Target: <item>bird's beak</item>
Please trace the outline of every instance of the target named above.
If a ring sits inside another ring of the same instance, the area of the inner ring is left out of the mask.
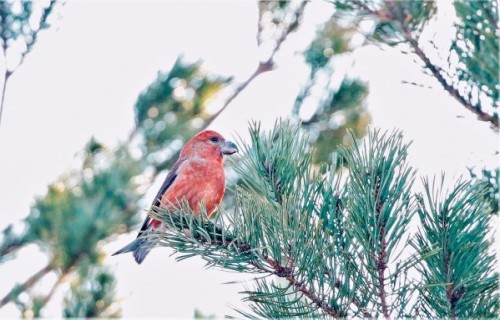
[[[229,141],[224,141],[221,145],[221,152],[226,155],[231,155],[239,151],[237,147],[233,142]]]

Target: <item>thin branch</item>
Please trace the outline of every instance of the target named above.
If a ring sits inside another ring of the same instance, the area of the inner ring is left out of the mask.
[[[370,319],[374,318],[373,317],[371,314],[371,313],[361,306],[361,302],[359,300],[355,295],[351,300],[351,303],[362,313],[363,317]],[[341,288],[342,283],[340,281],[336,281],[334,284],[335,288],[337,288],[337,289]],[[332,279],[332,274],[330,270],[326,269],[324,273],[331,279]]]
[[[294,19],[283,31],[280,36],[276,41],[276,44],[269,58],[265,62],[260,62],[255,71],[251,74],[249,78],[237,87],[231,96],[225,101],[220,110],[207,119],[201,130],[205,129],[210,126],[213,122],[229,105],[256,77],[265,72],[273,70],[274,66],[274,57],[281,47],[281,46],[291,32],[292,32],[298,27],[308,1],[304,0],[297,9],[294,14]],[[262,31],[262,28],[259,23],[258,35],[257,36],[259,45],[261,43],[260,39],[260,35]]]
[[[447,92],[468,110],[475,114],[480,121],[488,122],[492,124],[494,128],[499,129],[499,120],[497,115],[484,112],[480,102],[478,101],[477,105],[473,105],[469,99],[461,94],[457,88],[453,85],[449,84],[443,75],[443,70],[439,67],[431,62],[428,56],[427,56],[419,45],[417,39],[414,38],[409,30],[404,26],[404,22],[395,19],[391,11],[372,9],[364,3],[358,0],[352,0],[351,4],[355,5],[367,14],[371,15],[382,21],[393,21],[398,23],[405,40],[410,46],[414,52],[424,64],[425,68],[429,70],[434,78],[440,83],[443,88]]]
[[[284,41],[287,39],[288,35],[294,31],[299,25],[301,19],[303,15],[305,8],[309,1],[307,0],[303,0],[300,5],[294,13],[294,19],[285,29],[277,40],[276,45],[273,50],[270,57],[267,62],[270,63],[273,61],[275,55],[279,50]]]
[[[28,41],[26,43],[26,51],[21,52],[21,56],[18,65],[11,70],[11,74],[23,63],[26,56],[31,51],[33,46],[36,42],[40,31],[48,26],[47,21],[50,15],[56,4],[57,0],[51,0],[49,4],[43,11],[39,24],[38,29],[32,30],[31,38],[28,38]]]
[[[20,59],[17,65],[13,68],[9,70],[7,63],[7,56],[8,42],[9,38],[6,34],[7,26],[5,22],[7,17],[6,10],[5,8],[0,8],[1,13],[0,15],[1,21],[0,30],[0,36],[2,39],[2,48],[5,65],[4,79],[2,89],[2,95],[0,101],[0,123],[1,123],[7,85],[8,81],[10,77],[19,67],[23,63],[25,59],[27,54],[31,52],[33,46],[37,40],[39,32],[47,26],[47,20],[50,14],[54,8],[57,0],[51,0],[48,6],[43,9],[42,15],[40,19],[40,23],[38,29],[31,29],[31,38],[27,38],[26,46],[26,50],[20,53]]]
[[[215,120],[229,105],[256,77],[265,72],[273,70],[273,63],[268,61],[269,62],[261,62],[256,69],[251,75],[248,79],[238,86],[232,94],[233,95],[229,96],[220,109],[206,120],[204,124],[200,130],[203,130],[210,126]]]
[[[8,71],[5,71],[3,79],[2,91],[1,95],[0,104],[0,124],[1,124],[3,109],[4,109],[4,105],[6,90],[8,81],[12,73]]]
[[[7,304],[17,297],[21,293],[32,287],[44,276],[53,270],[54,268],[51,263],[50,263],[30,277],[23,283],[19,285],[14,286],[10,291],[0,302],[0,309]]]
[[[499,120],[497,116],[489,114],[483,111],[480,102],[475,106],[465,97],[461,94],[455,86],[449,84],[443,76],[441,72],[441,68],[433,64],[427,56],[420,47],[417,40],[413,38],[409,32],[405,33],[405,38],[412,48],[415,54],[421,59],[425,66],[432,74],[445,90],[468,110],[475,114],[479,120],[491,123],[497,130],[499,127]]]
[[[51,289],[48,294],[43,297],[39,302],[39,308],[42,309],[50,300],[59,286],[65,279],[66,277],[69,273],[69,269],[62,273],[61,273],[56,281],[53,285]]]
[[[273,269],[268,269],[250,259],[248,263],[256,269],[262,272],[274,274],[279,277],[284,278],[298,291],[308,298],[326,314],[335,318],[339,317],[338,310],[331,306],[314,292],[311,288],[307,287],[303,282],[299,281],[293,273],[292,268],[283,266],[280,263],[266,255],[265,256],[261,255],[262,259]],[[208,239],[198,233],[194,234],[194,239],[201,243],[208,243],[225,247],[234,246],[242,253],[251,253],[252,249],[250,245],[233,240],[235,239],[230,240],[227,236],[217,236],[224,234],[223,232],[216,227],[217,235],[211,232],[209,233],[211,236],[215,236],[215,239]]]
[[[386,253],[387,245],[385,237],[386,237],[385,230],[385,225],[381,225],[379,232],[379,240],[380,250],[376,258],[377,272],[378,278],[377,276],[378,286],[377,284],[378,295],[381,303],[382,313],[386,319],[390,319],[389,311],[387,301],[387,294],[385,290],[385,271],[387,267],[386,260]]]
[[[338,312],[335,308],[331,306],[325,301],[316,294],[309,288],[295,277],[292,270],[288,267],[284,267],[274,260],[266,257],[265,261],[272,266],[274,270],[273,274],[278,276],[284,278],[300,292],[302,293],[327,314],[335,318],[339,317]]]
[[[387,255],[387,247],[386,232],[385,228],[386,220],[381,219],[380,215],[382,214],[383,203],[380,198],[380,182],[376,185],[374,197],[377,203],[376,206],[377,220],[380,221],[378,242],[379,242],[380,249],[377,253],[375,257],[375,262],[377,269],[377,280],[378,282],[377,286],[378,296],[380,300],[383,315],[385,319],[390,319],[390,316],[387,301],[387,293],[385,289],[385,272],[387,268],[387,261],[386,263]]]
[[[4,60],[4,67],[5,69],[3,77],[2,96],[0,102],[0,124],[1,122],[4,104],[6,89],[9,78],[11,74],[7,67],[7,53],[8,45],[7,43],[8,37],[6,33],[7,31],[7,21],[6,23],[7,16],[7,12],[6,4],[2,1],[0,4],[0,37],[2,40],[2,52]]]

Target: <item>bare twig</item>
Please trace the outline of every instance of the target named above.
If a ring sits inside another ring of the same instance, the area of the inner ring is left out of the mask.
[[[66,270],[66,271],[60,274],[56,281],[53,285],[51,289],[48,294],[43,297],[39,302],[39,307],[40,309],[44,307],[50,300],[59,286],[65,279],[68,274],[69,274],[69,270]]]
[[[11,73],[7,71],[4,73],[1,97],[0,102],[0,122],[1,124],[3,109],[4,109],[4,105],[6,90],[9,78],[12,73]]]
[[[57,0],[51,0],[48,6],[44,8],[40,19],[40,24],[37,29],[31,31],[31,37],[26,38],[26,49],[20,53],[20,59],[17,65],[11,69],[8,68],[7,63],[7,58],[8,40],[11,38],[6,34],[8,27],[6,23],[7,19],[7,12],[6,8],[0,8],[0,37],[2,41],[2,51],[5,63],[5,71],[3,75],[2,95],[0,101],[0,124],[1,122],[4,105],[6,90],[9,78],[19,67],[24,61],[27,54],[31,51],[33,46],[37,40],[40,31],[48,26],[47,21],[50,14],[54,8]]]
[[[205,122],[201,129],[203,130],[210,126],[215,120],[229,105],[256,77],[265,72],[269,71],[273,69],[273,62],[261,62],[256,69],[251,75],[248,79],[238,86],[235,90],[227,99],[219,110],[208,118]]]
[[[0,302],[0,308],[1,308],[10,302],[18,296],[22,292],[32,287],[44,276],[50,272],[54,269],[51,263],[49,263],[43,268],[37,272],[27,279],[23,284],[17,285],[12,289],[10,291]]]
[[[265,72],[273,70],[274,66],[274,57],[281,47],[281,46],[288,36],[291,33],[298,27],[308,1],[306,0],[301,2],[300,6],[295,10],[293,21],[286,27],[278,38],[269,58],[265,62],[260,62],[255,71],[251,74],[249,78],[237,87],[231,96],[229,96],[220,109],[214,114],[206,120],[202,128],[205,129],[213,123],[213,122],[229,105],[256,77]],[[257,39],[259,45],[261,43],[260,34],[263,31],[259,21],[259,26]]]

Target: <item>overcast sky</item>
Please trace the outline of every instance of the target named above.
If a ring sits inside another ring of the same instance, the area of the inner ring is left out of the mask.
[[[242,82],[254,70],[260,55],[256,45],[257,7],[253,1],[197,2],[151,1],[69,1],[61,11],[56,27],[44,33],[30,55],[12,78],[8,89],[0,132],[0,228],[18,221],[27,215],[35,197],[44,195],[48,184],[54,181],[71,166],[74,157],[92,135],[111,146],[124,139],[133,127],[133,105],[139,93],[154,79],[159,70],[168,70],[178,55],[184,53],[188,59],[203,59],[205,68],[215,74],[230,75]],[[445,172],[451,177],[466,173],[466,166],[491,167],[499,162],[494,152],[499,149],[497,137],[487,125],[478,121],[427,77],[409,55],[404,55],[395,50],[367,46],[357,51],[352,59],[346,60],[345,68],[369,82],[370,92],[367,103],[373,119],[372,126],[387,129],[403,129],[407,141],[414,140],[410,150],[410,160],[421,176]],[[239,291],[245,290],[243,285],[227,285],[223,282],[250,278],[238,274],[204,269],[201,261],[196,259],[177,263],[166,248],[153,251],[141,266],[136,265],[130,254],[110,258],[106,261],[115,269],[118,280],[118,294],[125,317],[191,317],[196,307],[206,314],[234,314],[230,306],[241,306]],[[297,92],[307,73],[300,54],[314,34],[318,23],[327,19],[330,13],[327,2],[313,2],[306,11],[303,29],[289,38],[276,58],[277,70],[263,75],[248,87],[213,124],[212,128],[229,137],[246,132],[248,119],[261,120],[268,129],[278,116],[288,116]],[[47,258],[33,246],[21,251],[17,259],[0,265],[0,291],[3,295],[14,283],[23,281],[46,263]],[[61,298],[67,287],[63,285],[45,311],[45,316],[59,316]],[[106,249],[110,254],[136,236],[128,234],[107,245]],[[14,317],[19,314],[12,304],[0,310],[0,317]],[[47,277],[40,289],[50,286],[55,277]],[[162,177],[151,188],[150,199],[161,183]],[[422,83],[422,87],[405,84],[401,81]],[[439,38],[440,30],[433,30]]]

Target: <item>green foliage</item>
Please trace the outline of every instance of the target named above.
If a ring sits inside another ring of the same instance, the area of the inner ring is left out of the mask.
[[[384,1],[380,8],[377,8],[381,16],[387,15],[385,18],[380,19],[375,27],[372,35],[374,39],[378,40],[390,45],[394,45],[406,41],[409,32],[414,38],[418,39],[424,28],[428,22],[436,12],[437,8],[436,1]]]
[[[50,27],[49,17],[52,13],[56,4],[55,0],[47,2],[41,2],[10,0],[10,1],[0,1],[0,39],[2,43],[3,53],[4,58],[10,61],[12,54],[15,58],[15,63],[7,63],[7,68],[6,73],[11,73],[21,64],[26,54],[30,52],[37,39],[39,31]],[[22,51],[10,51],[11,46],[22,44]],[[15,56],[17,54],[20,56]]]
[[[139,208],[139,200],[142,195],[137,189],[133,182],[135,176],[141,173],[141,164],[132,158],[127,149],[123,146],[112,152],[107,152],[103,149],[95,149],[96,142],[92,140],[83,158],[83,166],[49,187],[47,193],[43,198],[37,199],[30,214],[26,220],[28,227],[27,232],[31,241],[36,243],[50,254],[53,266],[65,270],[72,266],[83,257],[89,257],[94,261],[98,261],[99,251],[99,242],[114,234],[128,231],[137,221],[135,215]]]
[[[326,67],[330,60],[335,55],[339,55],[351,51],[350,45],[351,39],[355,32],[355,29],[351,27],[341,27],[333,17],[326,22],[318,32],[316,36],[304,54],[306,62],[311,68],[311,74],[315,74],[318,70]]]
[[[457,0],[453,1],[457,17],[455,25],[456,35],[452,42],[447,59],[431,59],[429,53],[434,48],[433,55],[441,57],[443,52],[449,48],[437,48],[431,39],[422,39],[423,32],[429,21],[433,18],[438,7],[436,1],[396,1],[386,0],[377,2],[362,0],[334,0],[338,16],[349,16],[352,25],[359,25],[360,20],[370,21],[374,27],[369,30],[361,30],[365,35],[376,43],[392,46],[403,44],[400,48],[405,51],[409,48],[421,61],[424,69],[437,80],[446,91],[467,109],[477,115],[479,120],[489,122],[495,129],[499,127],[498,115],[497,110],[500,85],[499,80],[498,37],[500,33],[498,21],[498,1],[477,1]]]
[[[375,18],[375,23],[372,31],[368,35],[375,40],[390,45],[395,45],[406,41],[409,35],[418,39],[428,21],[433,17],[436,12],[437,8],[436,2],[432,0],[418,1],[392,1],[388,0],[380,1],[355,0],[351,1],[347,0],[335,0],[334,3],[339,15],[346,16],[355,17],[354,22],[359,22],[359,19]]]
[[[500,85],[499,72],[499,61],[498,57],[499,47],[498,39],[499,35],[498,5],[497,1],[468,1],[456,0],[454,4],[458,20],[456,27],[457,32],[456,39],[451,46],[451,50],[454,54],[458,62],[454,63],[457,81],[465,85],[465,93],[469,100],[474,101],[476,106],[481,100],[487,100],[482,102],[495,108],[498,107]]]
[[[212,319],[216,319],[216,316],[214,315],[207,315],[203,314],[200,310],[196,309],[195,310],[194,315],[194,319],[205,319],[209,320]]]
[[[71,284],[71,290],[65,299],[63,314],[64,318],[94,318],[98,317],[115,318],[121,317],[120,310],[116,308],[116,304],[114,294],[114,290],[116,281],[112,272],[101,266],[91,266],[80,267],[78,270],[78,277]]]
[[[39,316],[44,306],[62,280],[76,269],[80,270],[79,277],[81,285],[77,295],[82,295],[85,288],[93,287],[97,284],[102,285],[102,290],[110,290],[114,284],[111,273],[106,273],[108,278],[104,284],[103,272],[94,272],[82,273],[81,269],[91,265],[101,265],[103,256],[102,247],[103,241],[114,235],[126,232],[137,223],[136,216],[143,193],[134,179],[143,171],[143,164],[132,157],[126,146],[120,146],[114,150],[109,150],[92,138],[81,156],[81,165],[49,186],[46,194],[36,200],[29,215],[25,220],[25,232],[14,236],[9,228],[5,229],[1,245],[2,255],[14,252],[26,244],[36,244],[49,255],[49,262],[47,266],[24,283],[14,287],[0,303],[2,305],[11,300],[15,300],[21,310]],[[22,292],[27,291],[44,276],[51,271],[58,272],[58,279],[49,293],[45,296],[38,296],[30,291],[30,302],[22,303],[16,299]],[[103,298],[112,295],[111,291],[102,291]],[[69,306],[73,313],[76,314],[76,306]],[[96,302],[88,301],[89,305]]]
[[[351,41],[356,29],[352,27],[342,27],[338,22],[335,16],[328,20],[318,32],[316,37],[304,54],[306,63],[310,66],[310,78],[296,99],[293,111],[294,117],[303,118],[300,114],[303,110],[314,108],[314,113],[307,119],[302,119],[302,124],[311,134],[311,140],[315,147],[314,162],[318,164],[331,161],[333,152],[341,145],[346,145],[349,131],[353,131],[358,139],[365,135],[370,118],[369,114],[365,108],[364,101],[368,93],[368,87],[361,81],[344,77],[339,84],[331,83],[336,76],[334,65],[337,57],[351,51]]]
[[[488,204],[488,211],[492,214],[498,215],[499,211],[500,197],[500,168],[493,169],[495,170],[481,169],[480,175],[475,173],[473,169],[469,169],[470,176],[476,184],[480,185],[484,188],[484,192],[482,194],[484,202]]]
[[[151,161],[153,165],[161,170],[167,167],[172,156],[178,151],[185,141],[196,133],[203,125],[210,114],[205,110],[207,103],[232,79],[207,75],[202,69],[199,63],[186,63],[179,57],[168,73],[159,73],[157,79],[151,84],[139,96],[135,106],[136,121],[137,129],[143,137],[143,151]],[[165,156],[165,149],[170,150],[170,156]]]
[[[78,282],[72,286],[72,293],[67,296],[65,314],[77,317],[117,316],[107,309],[113,299],[114,276],[102,266],[102,243],[116,235],[127,232],[137,223],[137,214],[142,207],[141,200],[146,189],[140,184],[153,178],[173,161],[182,144],[196,132],[210,114],[205,110],[207,102],[230,80],[206,75],[199,63],[189,64],[178,59],[170,72],[160,75],[139,97],[135,107],[137,126],[128,141],[112,149],[108,148],[94,139],[90,140],[84,150],[79,154],[77,167],[50,185],[46,194],[36,200],[25,222],[25,230],[17,235],[11,226],[3,230],[0,245],[0,260],[12,257],[16,251],[28,244],[36,244],[49,255],[49,264],[26,282],[15,286],[0,302],[0,307],[12,300],[16,302],[23,313],[39,315],[55,289],[69,275],[75,276]],[[48,273],[54,271],[58,273],[58,280],[49,294],[40,297],[31,291],[31,287]],[[29,302],[21,303],[17,298],[24,291],[29,292]],[[144,158],[139,159],[131,154],[137,152],[137,147],[143,151]],[[90,298],[103,300],[99,304]],[[149,175],[153,166],[153,176]],[[86,296],[85,302],[79,300]]]
[[[411,265],[410,261],[398,261],[404,247],[399,246],[407,235],[408,227],[413,215],[413,206],[410,196],[410,192],[413,182],[414,172],[406,162],[408,145],[403,143],[401,134],[397,132],[389,135],[374,130],[362,146],[355,146],[351,149],[343,149],[342,153],[347,162],[350,169],[348,182],[346,186],[348,199],[346,204],[348,213],[346,229],[353,241],[351,252],[353,262],[358,265],[358,271],[362,274],[360,287],[364,289],[359,291],[365,304],[364,309],[377,310],[374,316],[404,316],[404,313],[398,313],[402,306],[407,304],[409,285],[405,277]],[[389,296],[396,296],[393,302],[389,301]],[[389,270],[389,266],[395,264],[396,268]]]
[[[0,240],[0,263],[11,257],[11,255],[15,252],[17,248],[24,246],[28,242],[27,238],[25,234],[16,234],[13,229],[14,229],[14,225],[8,225],[2,232]]]
[[[442,264],[443,248],[435,236],[447,237],[456,243],[448,249],[461,258],[455,263],[468,264],[461,267],[459,283],[471,286],[471,299],[464,300],[464,307],[471,316],[477,311],[498,313],[494,303],[498,300],[497,278],[493,268],[495,261],[489,251],[488,228],[492,215],[481,214],[478,222],[472,219],[480,212],[473,206],[483,204],[469,187],[470,196],[453,204],[453,216],[464,216],[464,221],[442,231],[442,224],[434,222],[435,212],[443,212],[432,202],[419,201],[417,210],[411,191],[415,173],[406,162],[408,147],[403,141],[400,133],[384,134],[374,130],[362,145],[341,149],[342,157],[351,169],[347,177],[342,176],[338,163],[318,169],[312,162],[313,153],[306,138],[298,127],[281,121],[270,133],[262,133],[257,123],[250,128],[251,142],[242,146],[243,155],[232,163],[242,180],[236,192],[236,207],[234,211],[209,222],[205,216],[194,217],[185,203],[173,213],[157,207],[150,213],[168,225],[164,234],[151,234],[152,239],[162,246],[169,246],[180,254],[177,259],[181,260],[199,255],[211,266],[219,266],[229,270],[261,274],[254,280],[254,288],[243,291],[245,301],[251,302],[251,312],[239,311],[243,316],[271,318],[286,317],[415,317],[425,310],[432,317],[454,316],[444,310],[421,307],[422,300],[439,302],[426,292],[446,282],[440,280],[438,285],[434,280],[443,272],[433,264]],[[410,226],[415,212],[419,213],[425,233],[419,232],[416,242],[411,242]],[[424,283],[412,282],[409,277],[410,270],[421,273]]]
[[[437,254],[429,256],[420,263],[419,270],[423,278],[424,285],[421,289],[422,303],[421,312],[426,317],[473,318],[493,318],[498,317],[500,310],[499,278],[495,270],[496,259],[491,249],[491,216],[487,209],[487,203],[483,200],[484,188],[480,185],[472,185],[466,182],[459,182],[449,192],[443,193],[444,178],[440,183],[424,181],[425,193],[418,196],[418,212],[420,217],[422,228],[417,236],[417,240],[419,252],[424,255],[431,251],[436,250]]]
[[[56,4],[56,0],[51,0],[47,2],[39,1],[7,0],[0,1],[0,52],[3,62],[3,68],[1,72],[2,78],[2,85],[0,103],[0,121],[1,121],[6,92],[8,81],[12,75],[23,62],[26,56],[32,49],[37,40],[39,32],[50,27],[49,17],[50,17]]]

